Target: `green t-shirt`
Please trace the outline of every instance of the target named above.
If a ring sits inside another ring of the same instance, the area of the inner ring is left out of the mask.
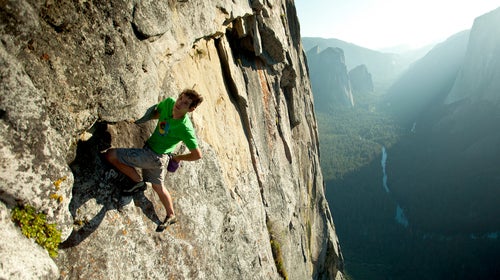
[[[198,145],[195,132],[192,124],[187,114],[181,119],[173,119],[172,115],[173,107],[175,103],[175,99],[169,97],[158,104],[157,109],[159,113],[159,119],[155,130],[148,140],[147,143],[152,150],[159,154],[164,154],[173,152],[175,148],[180,141],[183,141],[189,150],[196,149]]]

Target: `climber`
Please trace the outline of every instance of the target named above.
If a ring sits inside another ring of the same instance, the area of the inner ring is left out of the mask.
[[[121,172],[131,179],[135,184],[122,191],[124,195],[128,195],[145,190],[147,186],[146,182],[150,183],[162,202],[167,214],[163,222],[159,226],[157,231],[161,231],[167,226],[177,222],[170,194],[164,185],[165,167],[171,172],[175,171],[181,161],[194,161],[203,157],[198,145],[194,129],[187,113],[194,111],[203,100],[202,96],[192,89],[186,89],[175,99],[170,97],[163,100],[156,106],[151,107],[141,119],[135,123],[141,123],[151,119],[159,119],[153,133],[146,142],[143,148],[113,148],[106,151],[105,158]],[[172,154],[180,140],[188,147],[189,153],[178,155]],[[142,176],[137,172],[136,168],[142,168]]]

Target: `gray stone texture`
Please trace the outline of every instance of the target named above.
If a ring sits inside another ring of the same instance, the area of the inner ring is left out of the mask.
[[[293,1],[194,1],[51,1],[18,0],[0,2],[0,91],[0,156],[1,241],[0,278],[27,279],[26,274],[38,279],[281,279],[271,249],[271,239],[276,240],[280,246],[284,267],[289,279],[343,279],[342,256],[327,201],[320,167],[317,128],[309,79],[307,73]],[[176,96],[182,89],[193,87],[205,97],[203,104],[190,115],[196,130],[204,157],[197,162],[183,162],[179,170],[166,178],[166,186],[172,194],[179,222],[161,233],[154,232],[157,224],[166,215],[152,188],[128,198],[119,196],[119,189],[128,181],[102,161],[100,153],[110,147],[141,147],[155,123],[133,124],[149,107],[168,96]],[[29,204],[46,213],[49,221],[58,225],[63,239],[58,257],[52,260],[41,247],[23,237],[9,220],[10,211],[16,204]]]

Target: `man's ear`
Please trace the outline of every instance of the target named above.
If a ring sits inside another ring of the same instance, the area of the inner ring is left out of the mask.
[[[189,112],[193,112],[196,108],[196,106],[192,107],[190,107],[188,111]]]

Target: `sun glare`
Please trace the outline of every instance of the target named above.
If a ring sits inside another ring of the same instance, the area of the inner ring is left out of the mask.
[[[373,49],[402,45],[417,47],[442,41],[458,32],[471,28],[475,18],[484,14],[500,6],[500,1],[478,0],[474,1],[428,0],[415,1],[389,0],[376,1],[370,0],[353,0],[348,2],[340,1],[304,0],[295,0],[301,27],[301,36],[306,37],[312,37],[335,38]]]

